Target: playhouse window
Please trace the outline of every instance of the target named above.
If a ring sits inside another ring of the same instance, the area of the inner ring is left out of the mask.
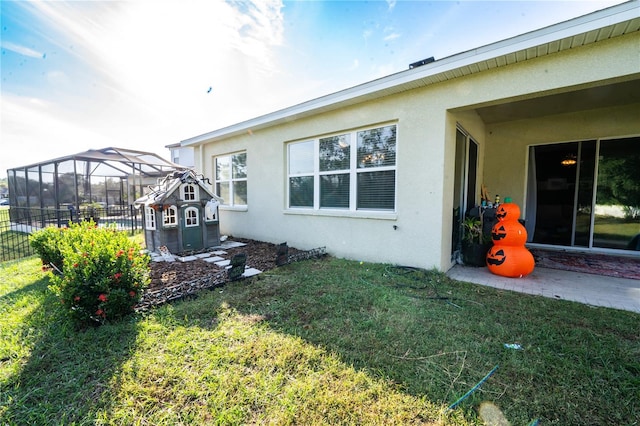
[[[175,206],[171,206],[169,207],[163,211],[163,226],[166,227],[176,226],[178,224],[177,215],[177,209]]]
[[[198,200],[198,189],[196,185],[192,184],[185,184],[181,186],[181,191],[182,199],[185,201],[194,201]]]
[[[235,206],[247,206],[247,156],[246,152],[216,157],[215,160],[215,179],[216,195],[224,199],[224,205]]]
[[[193,207],[188,207],[190,208],[185,209],[185,227],[195,227],[199,226],[199,213],[197,208]]]
[[[391,211],[395,210],[396,142],[396,124],[380,127],[363,129],[300,142],[296,142],[288,144],[288,207],[295,208],[357,210],[374,210]]]
[[[155,212],[153,208],[149,207],[145,207],[145,225],[146,229],[151,230],[156,230]]]

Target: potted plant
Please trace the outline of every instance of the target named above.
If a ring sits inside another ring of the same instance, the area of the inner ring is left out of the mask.
[[[462,255],[462,260],[465,265],[476,266],[486,266],[486,255],[492,244],[490,238],[483,231],[483,227],[482,214],[478,217],[466,217],[463,222]]]

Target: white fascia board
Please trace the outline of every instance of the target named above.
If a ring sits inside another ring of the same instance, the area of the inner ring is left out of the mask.
[[[213,131],[181,141],[181,146],[194,146],[268,126],[325,108],[348,102],[354,103],[357,98],[368,96],[396,87],[401,92],[403,84],[410,84],[423,79],[430,78],[475,64],[481,63],[511,54],[576,36],[631,20],[640,18],[640,0],[634,0],[567,21],[447,57],[426,65],[403,71],[331,94],[264,115]]]

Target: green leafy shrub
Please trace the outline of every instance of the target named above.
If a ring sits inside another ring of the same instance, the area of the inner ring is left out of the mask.
[[[63,258],[59,248],[59,244],[62,239],[63,228],[58,228],[53,226],[49,226],[33,233],[29,239],[29,243],[41,260],[44,266],[52,265],[61,270]]]
[[[78,224],[74,224],[62,232],[62,237],[58,244],[63,259],[62,268],[62,275],[52,277],[50,287],[68,310],[73,319],[82,324],[100,324],[108,320],[117,319],[133,312],[135,305],[139,302],[143,289],[149,284],[148,255],[141,253],[138,245],[128,239],[125,233],[118,231],[114,228],[97,228],[93,222],[85,222]]]

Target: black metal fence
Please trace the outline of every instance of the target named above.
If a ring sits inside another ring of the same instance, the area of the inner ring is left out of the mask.
[[[99,226],[108,225],[117,227],[117,229],[133,233],[142,227],[142,219],[138,210],[131,206],[110,206],[106,208],[96,208],[79,211],[72,209],[57,210],[53,209],[43,209],[20,207],[0,208],[0,262],[18,259],[35,254],[29,244],[29,235],[33,232],[48,226],[62,227],[85,220],[92,220]]]

